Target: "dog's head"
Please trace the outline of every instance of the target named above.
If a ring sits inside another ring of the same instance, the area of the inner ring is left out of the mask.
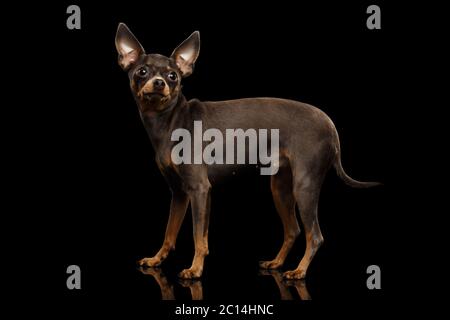
[[[176,103],[181,89],[181,79],[188,76],[193,72],[194,64],[199,54],[200,46],[200,38],[198,30],[193,33],[174,50],[170,57],[168,57],[158,54],[146,54],[142,46],[125,24],[120,23],[117,30],[115,42],[116,48],[118,52],[118,63],[129,75],[131,89],[139,106],[141,112],[148,112],[157,113],[163,111],[172,105]]]

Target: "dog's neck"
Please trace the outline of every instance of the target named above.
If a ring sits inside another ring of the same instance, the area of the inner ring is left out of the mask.
[[[141,112],[141,118],[143,122],[152,144],[155,151],[159,149],[160,147],[167,139],[170,140],[171,133],[173,129],[175,117],[180,110],[187,105],[187,100],[181,92],[173,100],[169,105],[169,106],[162,111],[156,113],[154,112]]]

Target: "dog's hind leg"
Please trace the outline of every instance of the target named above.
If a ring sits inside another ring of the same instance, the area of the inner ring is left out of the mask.
[[[288,279],[304,279],[309,265],[323,241],[323,239],[319,225],[318,218],[318,211],[317,211],[319,196],[323,178],[320,174],[319,176],[310,173],[299,175],[298,172],[294,172],[294,181],[293,186],[295,199],[296,199],[305,233],[306,241],[306,248],[305,253],[297,268],[294,270],[285,272],[284,277]]]
[[[276,209],[282,221],[284,232],[284,240],[281,249],[275,258],[270,261],[260,261],[260,268],[271,269],[275,269],[282,266],[297,237],[300,233],[300,229],[297,220],[295,212],[295,199],[293,194],[292,181],[292,174],[290,166],[287,164],[286,166],[280,167],[278,173],[271,177],[271,189]]]

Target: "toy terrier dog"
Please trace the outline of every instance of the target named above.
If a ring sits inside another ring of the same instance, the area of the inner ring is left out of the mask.
[[[339,137],[334,124],[325,113],[313,106],[296,101],[273,98],[252,98],[212,102],[202,102],[196,99],[187,101],[182,92],[181,80],[192,74],[200,49],[200,37],[197,31],[193,33],[173,51],[170,57],[157,54],[146,54],[142,46],[126,25],[121,23],[118,27],[115,43],[118,54],[118,63],[128,74],[131,90],[139,109],[140,115],[156,154],[156,162],[172,193],[169,218],[162,247],[153,257],[143,259],[138,262],[141,267],[158,267],[173,249],[189,203],[192,209],[195,253],[191,267],[180,272],[179,277],[188,279],[202,277],[205,257],[208,253],[208,228],[210,212],[210,192],[213,184],[236,169],[233,165],[209,164],[175,164],[171,156],[175,143],[171,138],[172,132],[181,127],[193,133],[195,121],[201,121],[205,129],[214,128],[225,134],[227,128],[258,129],[279,128],[279,157],[276,174],[271,176],[271,188],[276,209],[281,218],[284,231],[284,241],[277,255],[272,261],[260,261],[260,267],[266,269],[276,269],[281,267],[300,232],[295,209],[297,205],[306,236],[306,251],[297,268],[283,273],[286,279],[301,279],[305,277],[309,265],[323,241],[317,211],[320,189],[325,176],[330,167],[334,166],[339,177],[348,185],[358,188],[374,187],[378,182],[362,182],[354,180],[345,173],[341,164]]]

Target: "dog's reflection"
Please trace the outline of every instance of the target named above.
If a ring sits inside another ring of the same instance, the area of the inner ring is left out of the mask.
[[[175,300],[175,297],[173,285],[170,283],[160,268],[145,268],[141,267],[137,269],[144,274],[152,276],[155,280],[159,286],[161,291],[162,300]],[[192,300],[203,300],[203,289],[201,280],[183,280],[179,280],[180,285],[186,288],[190,289]]]
[[[162,300],[175,300],[173,285],[169,282],[164,274],[161,269],[157,268],[143,268],[141,267],[137,269],[144,274],[152,276],[155,280],[159,286],[161,291]]]
[[[311,297],[308,291],[304,280],[284,280],[281,272],[274,270],[260,270],[259,275],[262,276],[271,276],[277,285],[281,296],[281,300],[295,300],[289,288],[290,287],[294,287],[298,293],[301,300],[311,300]],[[174,288],[160,268],[145,268],[141,267],[137,269],[142,273],[153,277],[159,286],[161,291],[162,300],[175,300]],[[185,288],[189,288],[192,300],[203,300],[203,288],[201,280],[179,279],[178,283]]]
[[[192,299],[193,300],[203,300],[203,290],[202,283],[200,280],[186,279],[180,279],[178,282],[184,287],[189,287]]]
[[[293,296],[290,291],[288,287],[294,287],[298,293],[301,300],[311,300],[311,297],[307,289],[306,284],[304,279],[300,280],[287,280],[283,278],[282,272],[275,270],[260,270],[260,275],[265,276],[272,276],[276,283],[279,289],[281,300],[294,300]]]

